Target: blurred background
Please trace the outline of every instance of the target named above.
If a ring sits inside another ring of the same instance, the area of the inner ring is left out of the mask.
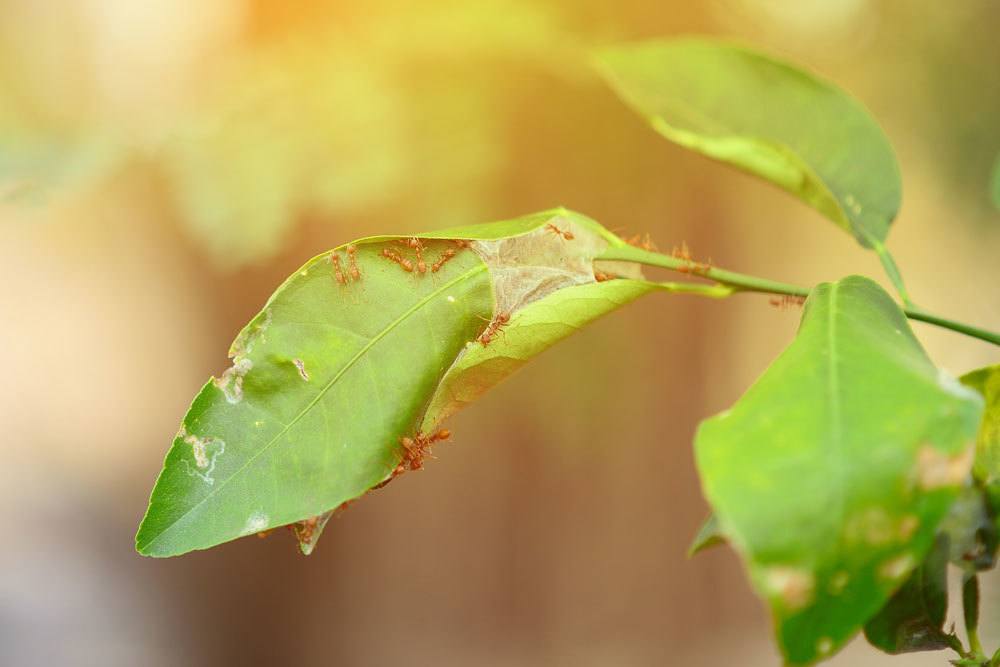
[[[720,266],[806,285],[857,272],[881,277],[878,261],[833,225],[781,192],[668,144],[614,98],[588,69],[587,49],[616,41],[689,33],[728,35],[810,66],[855,92],[883,123],[903,163],[905,202],[890,243],[920,305],[983,326],[1000,329],[1000,215],[989,207],[987,181],[1000,146],[999,3],[868,0],[713,0],[701,3],[630,0],[310,2],[306,0],[80,0],[70,3],[0,0],[0,269],[4,323],[0,331],[0,501],[8,508],[0,520],[0,665],[95,665],[775,665],[768,620],[733,553],[723,547],[687,561],[685,549],[705,514],[690,451],[697,420],[730,405],[792,338],[800,312],[769,308],[766,297],[742,296],[725,303],[666,295],[647,297],[553,349],[449,425],[457,435],[428,469],[367,497],[329,525],[314,556],[302,558],[285,532],[168,560],[141,559],[132,539],[166,450],[192,397],[209,375],[225,369],[227,345],[280,281],[309,257],[354,237],[508,218],[557,205],[572,207],[623,233],[649,233],[664,248],[684,241]],[[934,361],[955,374],[998,360],[995,347],[915,324]],[[944,665],[945,654],[891,659],[856,642],[831,665]],[[1000,588],[984,592],[984,644],[1000,644]]]

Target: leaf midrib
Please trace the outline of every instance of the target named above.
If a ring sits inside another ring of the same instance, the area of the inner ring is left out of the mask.
[[[415,303],[389,324],[356,353],[298,414],[271,439],[236,470],[211,491],[201,500],[186,511],[141,548],[146,551],[182,522],[187,516],[215,497],[235,478],[239,475],[261,455],[268,450],[322,399],[329,389],[358,361],[377,343],[412,315],[434,299],[455,285],[489,268],[483,262],[476,266],[431,292],[426,296]]]

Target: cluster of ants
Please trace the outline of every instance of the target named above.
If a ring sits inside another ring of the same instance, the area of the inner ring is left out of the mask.
[[[342,286],[346,286],[349,280],[352,282],[361,280],[361,274],[356,261],[356,246],[349,244],[346,248],[349,260],[349,269],[346,273],[342,268],[340,258],[335,250],[331,255],[331,260],[334,270],[334,276],[337,282]]]
[[[424,258],[424,245],[418,238],[408,238],[394,241],[400,246],[413,250],[415,256],[413,261],[392,248],[382,248],[381,256],[399,265],[407,273],[427,274],[428,266]],[[342,265],[340,255],[335,251],[330,255],[334,277],[338,284],[345,286],[350,282],[361,281],[361,273],[357,263],[356,255],[357,247],[350,243],[345,249],[348,256],[348,266],[346,270]],[[441,254],[437,260],[430,265],[430,271],[435,274],[462,249],[470,247],[469,241],[457,239],[452,241],[458,248],[446,248]]]
[[[424,246],[420,239],[414,238],[396,240],[395,243],[414,252],[414,257],[413,261],[391,248],[382,248],[381,256],[397,264],[407,273],[415,273],[422,275],[427,273],[428,267],[424,257]],[[461,239],[455,239],[451,241],[457,248],[445,248],[436,261],[431,264],[430,271],[436,273],[461,250],[471,247],[471,242]]]
[[[802,307],[807,297],[794,295],[783,295],[779,297],[773,297],[769,299],[769,304],[774,307],[784,310],[791,307]]]
[[[701,262],[692,258],[689,248],[685,241],[679,246],[673,246],[670,256],[685,263],[677,269],[683,273],[688,273],[693,275],[706,276],[712,268],[712,261]],[[651,252],[658,252],[658,247],[648,233],[644,235],[635,235],[627,238],[621,237],[624,242],[632,246]],[[612,273],[603,271],[595,271],[595,278],[599,283],[619,277]]]

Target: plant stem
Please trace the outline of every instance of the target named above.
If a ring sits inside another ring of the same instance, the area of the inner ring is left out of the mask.
[[[964,575],[962,588],[963,612],[970,653],[977,659],[986,662],[986,657],[978,633],[980,595],[978,578],[975,573]]]
[[[663,268],[707,279],[727,288],[732,292],[751,292],[807,297],[811,289],[804,287],[780,282],[730,271],[699,263],[692,260],[673,256],[626,245],[608,248],[595,259],[601,261],[625,261]],[[903,306],[903,311],[909,318],[941,327],[1000,346],[1000,334],[933,314],[914,306]],[[711,296],[726,296],[717,292]]]

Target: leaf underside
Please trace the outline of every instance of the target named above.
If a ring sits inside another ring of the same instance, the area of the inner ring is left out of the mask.
[[[421,260],[395,236],[363,239],[340,248],[310,260],[275,292],[262,310],[238,336],[230,352],[232,367],[206,384],[195,399],[168,454],[136,538],[136,549],[147,556],[172,556],[285,525],[292,525],[304,553],[312,550],[332,512],[397,475],[404,456],[401,438],[433,433],[443,420],[518,368],[525,361],[593,319],[655,288],[638,274],[598,283],[594,278],[593,257],[620,240],[584,216],[560,209],[510,221],[421,235]],[[510,318],[485,345],[478,340],[501,313]],[[386,251],[410,262],[411,272],[382,254]]]
[[[863,105],[835,85],[783,61],[732,44],[705,39],[687,38],[647,42],[611,48],[599,54],[599,65],[605,77],[623,99],[647,119],[661,135],[682,146],[754,174],[797,196],[857,239],[866,248],[880,247],[901,204],[901,185],[898,165],[887,137]]]
[[[849,277],[835,283],[819,285],[810,295],[796,339],[731,409],[702,423],[696,438],[696,458],[705,493],[725,535],[744,558],[756,589],[769,604],[780,646],[789,664],[808,664],[831,654],[851,638],[925,558],[939,524],[969,475],[974,451],[972,444],[983,406],[978,396],[932,366],[898,307],[878,285],[863,277]]]

